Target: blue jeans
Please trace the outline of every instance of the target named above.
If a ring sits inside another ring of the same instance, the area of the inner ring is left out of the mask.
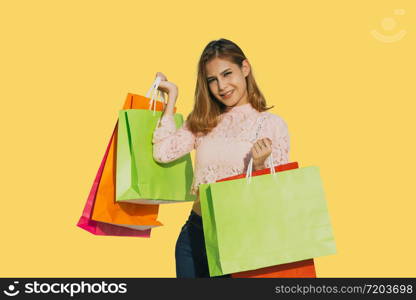
[[[209,272],[204,237],[203,230],[202,217],[191,210],[191,212],[188,219],[182,228],[176,243],[175,251],[176,267],[176,272],[177,278],[206,278],[210,277]],[[226,278],[231,277],[230,275],[216,276],[215,278]]]

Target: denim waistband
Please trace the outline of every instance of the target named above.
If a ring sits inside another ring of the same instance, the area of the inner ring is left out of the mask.
[[[199,229],[203,229],[202,217],[200,216],[192,210],[188,218],[187,223],[189,223],[193,225],[197,228]]]

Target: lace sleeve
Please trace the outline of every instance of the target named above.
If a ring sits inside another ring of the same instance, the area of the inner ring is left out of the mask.
[[[283,119],[276,115],[270,114],[263,127],[262,128],[262,138],[267,137],[272,140],[272,147],[273,165],[275,166],[287,163],[289,162],[290,139],[287,124]],[[265,162],[265,167],[270,169],[269,158]]]
[[[170,115],[164,115],[158,122],[154,132],[152,141],[153,145],[153,157],[157,162],[164,163],[170,162],[182,157],[193,149],[195,145],[195,135],[187,128],[187,122],[186,120],[181,128],[177,129],[175,124],[174,117]]]

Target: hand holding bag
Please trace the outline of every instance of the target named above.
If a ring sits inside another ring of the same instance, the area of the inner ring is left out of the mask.
[[[193,176],[193,168],[190,153],[170,163],[162,164],[155,161],[153,157],[153,146],[152,141],[153,133],[162,114],[163,113],[155,110],[153,97],[158,86],[157,80],[153,86],[153,91],[147,92],[152,97],[150,102],[149,109],[124,109],[119,112],[119,119],[117,153],[116,199],[118,203],[160,204],[175,203],[187,201],[194,201],[196,196],[189,193],[191,187]],[[175,114],[174,118],[177,128],[183,124],[183,117],[179,114]]]
[[[271,168],[271,174],[251,177],[252,160],[244,178],[199,185],[204,234],[210,275],[215,276],[252,270],[305,260],[336,253],[335,244],[318,166],[308,167],[276,172],[276,167]],[[273,160],[270,155],[270,166],[273,166]]]

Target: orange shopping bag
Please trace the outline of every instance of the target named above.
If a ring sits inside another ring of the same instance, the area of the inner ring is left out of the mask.
[[[121,203],[115,201],[116,167],[117,123],[114,133],[114,137],[111,143],[101,179],[99,185],[93,210],[92,219],[96,221],[107,223],[139,230],[143,230],[164,225],[157,220],[159,205],[145,205],[129,203]],[[139,95],[129,93],[126,98],[123,109],[150,109],[150,98]],[[164,103],[159,101],[152,102],[152,109],[159,111],[164,110]]]

